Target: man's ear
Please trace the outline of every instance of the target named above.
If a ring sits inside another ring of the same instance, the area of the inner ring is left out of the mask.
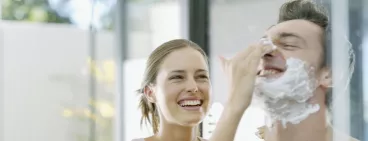
[[[331,69],[327,68],[323,68],[320,74],[319,82],[322,87],[327,89],[328,88],[332,87],[332,74]]]
[[[154,89],[155,90],[153,85],[149,85],[145,87],[144,90],[144,94],[148,101],[152,103],[155,103],[156,101],[155,93]]]

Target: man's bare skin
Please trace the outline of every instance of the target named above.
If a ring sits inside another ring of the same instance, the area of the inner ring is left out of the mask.
[[[262,62],[265,64],[272,64],[278,67],[284,67],[279,64],[285,64],[285,60],[292,58],[296,58],[304,61],[315,68],[316,72],[313,77],[318,80],[318,86],[313,92],[313,97],[308,100],[314,104],[318,104],[320,108],[316,113],[309,114],[307,118],[297,124],[288,124],[286,128],[277,122],[273,123],[272,127],[263,126],[258,129],[257,135],[266,141],[332,141],[333,137],[337,141],[357,141],[357,140],[344,133],[342,133],[332,128],[326,121],[326,113],[331,105],[329,100],[333,94],[329,93],[332,87],[332,76],[333,72],[330,61],[327,57],[327,51],[333,49],[332,45],[325,44],[330,34],[330,23],[328,15],[324,8],[308,0],[293,0],[285,3],[280,7],[278,23],[268,29],[267,30],[264,36],[272,39],[272,41],[277,47],[276,51],[268,54],[263,57]],[[282,75],[283,71],[274,71],[277,72],[274,76],[280,76],[278,73]],[[351,80],[343,80],[348,82]],[[271,106],[267,108],[275,108]]]
[[[326,140],[324,141],[332,141],[333,135],[334,133],[338,135],[337,138],[340,138],[339,136],[341,136],[341,139],[344,138],[349,138],[349,141],[360,141],[352,137],[350,137],[342,133],[338,133],[335,131],[333,129],[330,125],[328,128],[327,126]],[[263,127],[259,127],[257,132],[256,133],[256,134],[259,138],[264,140],[265,141],[270,141],[272,140],[268,140],[264,138],[266,137],[268,132],[269,132],[268,128],[265,126],[261,126]]]

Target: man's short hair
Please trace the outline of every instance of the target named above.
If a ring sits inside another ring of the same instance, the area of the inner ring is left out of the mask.
[[[327,9],[321,5],[317,5],[317,4],[311,1],[307,0],[293,0],[288,2],[287,2],[282,5],[279,11],[279,16],[278,23],[284,22],[286,21],[302,19],[302,20],[306,20],[315,24],[322,28],[324,32],[321,38],[321,44],[323,47],[323,52],[321,58],[323,59],[320,66],[323,67],[330,67],[331,65],[331,31],[330,29],[331,25],[330,25],[328,16]],[[332,99],[332,94],[331,96],[330,90],[326,96],[325,104],[329,107],[331,103]]]

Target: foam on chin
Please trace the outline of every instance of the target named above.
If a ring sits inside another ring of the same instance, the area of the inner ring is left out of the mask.
[[[311,104],[308,100],[312,97],[314,92],[317,87],[317,82],[314,76],[315,72],[313,67],[309,67],[305,62],[299,59],[289,58],[287,61],[287,69],[282,76],[276,79],[269,79],[262,77],[257,78],[254,93],[254,99],[258,105],[265,111],[269,118],[273,121],[279,120],[286,127],[287,123],[297,124],[308,117],[311,114],[317,112],[320,108],[318,104]]]

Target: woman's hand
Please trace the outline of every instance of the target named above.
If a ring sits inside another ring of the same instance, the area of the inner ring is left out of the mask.
[[[266,128],[265,130],[266,126],[262,126],[260,127],[259,127],[257,132],[255,133],[257,137],[261,139],[265,139],[265,132]]]
[[[255,80],[257,73],[257,69],[260,62],[262,56],[268,52],[272,51],[272,46],[265,46],[258,44],[252,45],[236,55],[231,59],[228,60],[220,56],[221,64],[222,62],[222,67],[228,79],[229,83],[230,93],[227,105],[236,108],[237,110],[244,111],[251,103]]]

